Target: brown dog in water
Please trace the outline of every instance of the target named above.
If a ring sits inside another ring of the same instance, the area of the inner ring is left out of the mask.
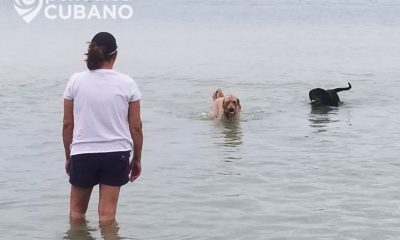
[[[212,114],[213,118],[224,120],[228,120],[239,119],[241,109],[240,100],[236,96],[232,95],[224,95],[221,89],[219,89],[214,92],[212,99],[213,97],[213,102],[211,116]]]

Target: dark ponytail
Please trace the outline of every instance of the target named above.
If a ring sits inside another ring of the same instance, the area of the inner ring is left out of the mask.
[[[105,52],[105,48],[102,46],[96,45],[98,44],[91,42],[93,43],[89,43],[88,51],[85,55],[87,56],[86,62],[89,70],[93,70],[100,69],[102,64],[106,61],[110,60],[113,56],[115,54],[110,55],[106,55]]]

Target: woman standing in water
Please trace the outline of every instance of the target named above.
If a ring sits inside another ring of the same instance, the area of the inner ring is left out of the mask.
[[[119,194],[121,186],[138,178],[141,172],[141,156],[143,140],[142,125],[140,113],[140,100],[141,94],[134,80],[130,77],[116,71],[112,70],[117,56],[117,46],[115,38],[109,33],[101,32],[94,36],[89,45],[86,62],[88,71],[73,74],[70,78],[64,93],[63,139],[65,151],[66,162],[65,167],[71,184],[70,201],[70,218],[74,221],[84,219],[93,187],[99,183],[99,202],[98,209],[100,223],[114,222],[115,218]],[[130,154],[133,149],[133,157],[131,163],[129,162]]]

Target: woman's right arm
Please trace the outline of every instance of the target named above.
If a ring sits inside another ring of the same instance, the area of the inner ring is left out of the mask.
[[[65,166],[67,174],[69,174],[70,158],[70,148],[72,143],[73,137],[74,120],[73,115],[73,100],[70,100],[64,99],[64,107],[63,128],[62,133],[63,137],[63,141],[64,145],[66,162]]]
[[[141,157],[143,141],[142,123],[141,119],[140,110],[140,100],[129,102],[128,118],[130,134],[133,141],[134,147],[134,153],[131,165],[132,167],[130,175],[130,181],[133,181],[140,176],[141,170]]]

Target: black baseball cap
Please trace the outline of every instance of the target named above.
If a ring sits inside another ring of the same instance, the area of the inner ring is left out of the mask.
[[[107,32],[98,32],[93,38],[91,42],[91,43],[95,43],[96,45],[104,47],[105,51],[105,55],[109,56],[110,55],[114,54],[116,52],[118,47],[116,43],[116,40],[113,35]]]

